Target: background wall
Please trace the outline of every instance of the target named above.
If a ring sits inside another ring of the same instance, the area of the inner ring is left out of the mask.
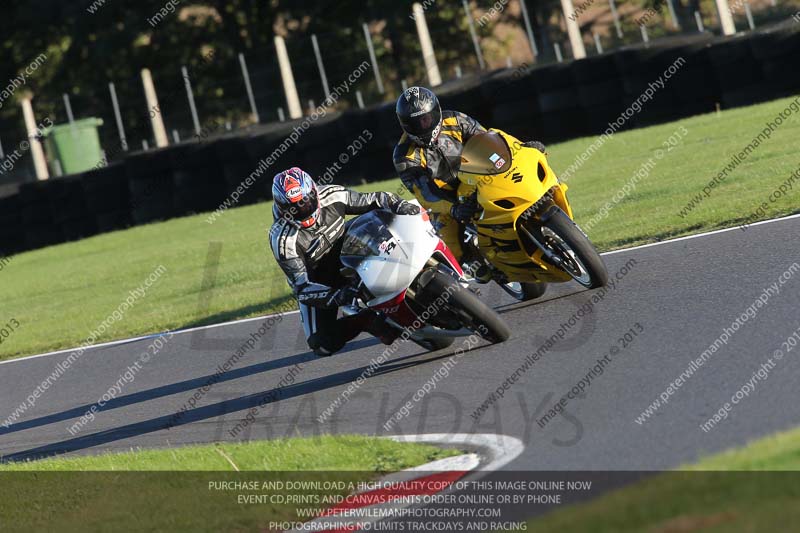
[[[680,56],[686,63],[622,129],[637,127],[713,111],[718,103],[723,109],[760,102],[796,93],[800,85],[800,69],[786,69],[785,65],[796,65],[800,52],[800,35],[792,21],[764,30],[728,38],[714,38],[707,34],[661,40],[648,46],[632,46],[582,60],[537,67],[495,70],[482,75],[465,77],[437,88],[444,107],[472,114],[486,126],[502,128],[523,139],[535,139],[550,142],[600,133]],[[216,209],[303,121],[295,121],[254,127],[211,140],[132,154],[107,167],[73,176],[22,185],[19,194],[0,200],[0,252],[8,254],[136,225]],[[291,147],[260,175],[238,202],[239,206],[268,199],[272,175],[295,164],[319,177],[336,164],[343,152],[350,158],[335,175],[334,183],[354,184],[394,177],[390,153],[400,134],[391,103],[366,109],[332,113],[312,124]],[[348,149],[360,135],[364,141],[360,150]]]

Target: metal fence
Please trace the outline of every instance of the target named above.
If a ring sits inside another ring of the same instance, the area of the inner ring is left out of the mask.
[[[476,1],[456,0],[429,0],[420,4],[429,32],[443,83],[487,69],[549,63],[574,57],[567,32],[567,16],[576,20],[587,55],[600,54],[629,44],[649,42],[665,36],[706,31],[722,33],[721,18],[713,0],[703,0],[697,13],[688,13],[672,0],[656,0],[645,3],[632,0],[576,0],[572,14],[554,10],[548,19],[519,0]],[[289,115],[275,47],[195,63],[189,67],[185,78],[181,72],[165,72],[156,65],[151,67],[170,144],[195,142],[200,132],[205,138],[256,126],[255,109],[260,124],[286,120]],[[431,83],[418,41],[398,54],[399,41],[391,35],[416,35],[416,21],[409,7],[409,17],[402,27],[356,22],[344,33],[319,33],[312,35],[289,35],[285,41],[304,114],[325,99],[327,88],[339,82],[361,62],[370,61],[372,71],[359,80],[357,90],[347,94],[335,106],[340,110],[394,100],[406,85]],[[73,116],[102,118],[101,141],[109,161],[116,159],[128,152],[151,149],[155,146],[141,79],[138,72],[126,79],[110,80],[117,90],[118,111],[110,87],[94,88],[79,87],[56,103],[34,100],[37,121],[48,119],[57,124],[67,122]],[[28,138],[20,112],[16,120],[0,123],[0,197],[16,189],[15,184],[35,179],[30,153],[17,154],[11,166],[6,159]],[[728,0],[737,31],[744,31],[786,18],[797,11],[799,0],[778,3],[774,0]],[[222,71],[239,75],[220,78],[217,74]],[[125,130],[125,142],[121,139],[118,124]],[[190,79],[191,95],[187,90],[186,78]]]

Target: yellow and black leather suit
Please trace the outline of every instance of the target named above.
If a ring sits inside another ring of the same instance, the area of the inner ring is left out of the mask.
[[[434,224],[437,228],[441,237],[457,258],[461,259],[463,255],[461,236],[463,226],[450,215],[452,205],[473,192],[475,187],[461,183],[458,178],[460,159],[464,144],[475,134],[486,131],[476,120],[460,112],[443,110],[441,132],[431,146],[420,146],[409,139],[404,133],[394,150],[393,156],[394,166],[406,188],[413,193],[423,207],[431,211]]]

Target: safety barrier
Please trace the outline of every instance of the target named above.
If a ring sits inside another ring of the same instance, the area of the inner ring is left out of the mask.
[[[271,178],[278,171],[297,164],[319,177],[339,165],[332,182],[350,185],[394,177],[392,149],[400,134],[392,103],[386,103],[367,109],[328,114],[297,134],[303,120],[262,125],[247,132],[130,155],[106,167],[72,176],[24,185],[16,196],[0,199],[0,253],[9,254],[159,220],[215,210],[261,165],[262,169],[253,186],[243,190],[235,205],[245,205],[269,199]],[[456,80],[436,88],[445,108],[463,111],[487,125],[506,130],[523,139],[538,139],[546,143],[601,133],[679,58],[684,58],[679,70],[620,129],[643,126],[713,111],[717,104],[724,108],[747,105],[797,93],[800,88],[800,70],[792,68],[800,52],[800,25],[790,21],[769,29],[720,39],[707,34],[669,39],[643,46],[631,47],[577,61],[534,67],[523,65]],[[357,152],[350,145],[360,136],[369,138]]]

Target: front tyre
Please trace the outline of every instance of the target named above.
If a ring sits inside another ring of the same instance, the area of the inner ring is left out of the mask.
[[[434,271],[426,288],[431,294],[438,295],[450,294],[444,305],[450,313],[457,317],[463,326],[471,330],[486,340],[492,343],[498,343],[507,340],[510,335],[510,329],[496,312],[485,304],[472,292],[468,289],[463,287],[455,278],[439,271]]]
[[[573,277],[580,284],[590,289],[606,286],[608,279],[608,273],[603,260],[587,237],[562,209],[556,208],[550,217],[545,221],[541,232],[544,239],[544,245],[562,260],[561,268]]]

